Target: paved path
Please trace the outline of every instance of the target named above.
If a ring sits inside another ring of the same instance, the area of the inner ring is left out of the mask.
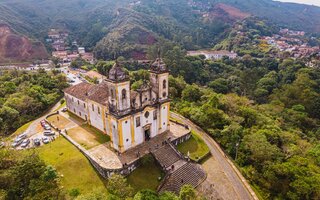
[[[240,200],[258,200],[258,198],[248,183],[236,167],[232,162],[225,154],[217,143],[208,135],[199,127],[189,120],[175,113],[171,112],[170,114],[172,118],[178,119],[182,121],[188,125],[190,127],[198,132],[198,133],[203,139],[209,148],[212,155],[212,156],[218,160],[221,167],[224,171],[225,174],[230,181],[234,189],[238,195]]]
[[[29,137],[34,135],[38,133],[39,131],[38,132],[38,127],[40,123],[40,121],[45,119],[47,115],[55,111],[61,104],[60,103],[60,99],[58,102],[45,113],[40,117],[32,122],[26,130],[25,132],[28,136]]]

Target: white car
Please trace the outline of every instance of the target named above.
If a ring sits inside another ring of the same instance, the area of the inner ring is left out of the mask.
[[[47,123],[45,126],[44,124],[44,129],[47,130],[51,130],[51,128]]]
[[[23,141],[21,145],[22,148],[26,148],[30,143],[30,139],[27,139],[23,140]]]
[[[48,144],[50,141],[47,137],[43,137],[42,140],[42,141],[44,144]]]
[[[43,133],[44,136],[54,136],[55,134],[55,132],[50,130],[45,130]]]
[[[17,147],[23,142],[23,138],[21,138],[17,137],[12,144],[12,147]]]

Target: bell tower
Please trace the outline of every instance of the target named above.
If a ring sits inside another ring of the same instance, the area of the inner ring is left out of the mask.
[[[150,68],[150,80],[152,88],[152,89],[156,94],[159,101],[163,101],[168,100],[169,93],[168,95],[169,89],[169,71],[167,68],[166,64],[165,64],[160,56],[160,52],[159,51],[158,57],[153,63]]]
[[[109,108],[110,112],[115,113],[119,113],[130,110],[130,82],[128,72],[123,69],[118,62],[117,60],[116,62],[110,70],[109,73],[107,81],[108,85],[109,101]]]

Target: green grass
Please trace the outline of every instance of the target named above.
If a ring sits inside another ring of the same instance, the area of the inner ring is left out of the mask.
[[[142,189],[150,189],[156,191],[160,183],[159,177],[163,178],[164,174],[156,163],[151,155],[148,155],[143,158],[142,159],[142,165],[132,172],[127,178],[129,184],[134,188],[135,192],[136,192]]]
[[[90,124],[84,124],[80,126],[83,128],[94,135],[95,135],[95,139],[98,143],[102,144],[107,142],[110,141],[110,137],[94,127],[89,125]]]
[[[197,160],[202,157],[209,153],[209,149],[207,145],[205,143],[200,137],[200,136],[193,131],[192,130],[192,135],[190,139],[178,145],[178,150],[185,155],[187,155],[189,151],[190,157],[193,160]]]
[[[3,137],[5,142],[6,141],[7,141],[12,139],[22,133],[27,130],[27,129],[31,124],[33,121],[31,121],[25,124],[19,128],[13,133],[9,136]]]
[[[105,188],[106,181],[99,176],[85,156],[75,147],[64,138],[62,136],[55,140],[55,141],[43,146],[36,149],[40,157],[47,165],[51,165],[55,167],[58,172],[60,176],[60,183],[63,188],[68,192],[73,189],[78,189],[82,195],[90,191],[94,188]]]

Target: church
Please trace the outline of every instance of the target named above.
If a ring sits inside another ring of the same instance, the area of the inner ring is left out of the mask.
[[[111,140],[111,146],[116,150],[121,153],[150,139],[169,130],[169,125],[170,100],[168,96],[169,90],[168,80],[169,76],[169,72],[166,65],[161,58],[157,58],[151,65],[149,70],[150,74],[150,80],[148,84],[143,84],[140,88],[135,91],[131,89],[130,81],[128,72],[116,62],[110,70],[107,79],[96,85],[85,82],[72,86],[64,90],[67,108],[70,112],[87,121],[92,126],[110,136]]]

